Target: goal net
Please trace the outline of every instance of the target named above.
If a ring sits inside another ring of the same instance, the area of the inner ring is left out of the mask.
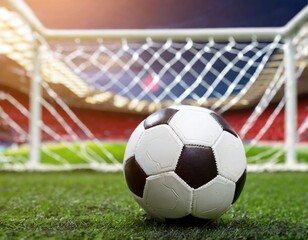
[[[35,30],[15,12],[10,11],[3,7],[0,11],[0,54],[6,70],[1,69],[0,92],[0,117],[1,169],[38,169],[42,170],[88,168],[109,171],[120,170],[126,141],[133,130],[141,120],[154,111],[175,104],[186,104],[206,107],[218,112],[228,121],[241,137],[245,145],[249,166],[248,170],[258,171],[269,170],[307,170],[307,152],[305,148],[308,138],[307,84],[300,77],[306,74],[308,49],[307,27],[303,25],[294,37],[286,39],[282,34],[253,34],[248,32],[244,34],[210,34],[206,32],[190,34],[180,30],[156,31],[119,32],[89,34],[85,31],[81,32],[68,31],[64,34],[45,35]]]

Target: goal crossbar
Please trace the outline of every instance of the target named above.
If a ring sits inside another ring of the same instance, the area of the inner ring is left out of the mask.
[[[238,40],[242,40],[249,39],[253,36],[259,40],[269,40],[273,39],[278,35],[282,36],[282,38],[287,38],[296,34],[302,24],[308,21],[308,5],[304,8],[291,20],[284,26],[280,27],[235,28],[211,28],[189,29],[173,29],[171,34],[169,29],[151,29],[147,30],[143,29],[124,29],[104,30],[100,29],[86,30],[50,29],[45,27],[36,16],[26,3],[22,0],[6,0],[7,4],[24,17],[34,30],[48,40],[57,39],[95,39],[99,38],[118,39],[125,36],[126,39],[143,39],[149,36],[153,39],[158,40],[167,39],[172,36],[174,40],[182,40],[188,37],[194,40],[203,40],[207,38],[214,38],[217,40],[224,40],[229,38],[227,37],[232,37]]]

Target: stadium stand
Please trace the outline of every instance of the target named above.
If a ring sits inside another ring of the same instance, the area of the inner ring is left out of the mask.
[[[79,119],[86,125],[87,125],[96,138],[100,139],[123,140],[127,140],[133,130],[145,116],[141,115],[121,113],[111,112],[105,112],[88,109],[72,108],[72,110]],[[44,108],[42,109],[42,119],[44,123],[60,135],[61,135],[61,140],[66,140],[70,141],[74,139],[69,135],[67,130],[60,124],[57,118]],[[6,100],[0,100],[1,107],[11,118],[15,122],[27,132],[29,123],[27,116],[21,114],[19,110]],[[2,85],[0,85],[0,91],[4,91],[8,94],[12,96],[21,104],[26,108],[28,108],[29,102],[29,98],[27,94],[21,92],[16,89]],[[68,117],[67,113],[57,106],[54,106],[63,119],[65,120],[72,129],[82,139],[86,139],[86,137],[79,129],[77,125]],[[43,131],[42,140],[46,141],[52,140],[51,136],[44,132]],[[15,130],[11,128],[15,140],[18,136]]]
[[[121,140],[127,140],[133,130],[147,115],[120,113],[78,108],[72,108],[73,111],[80,120],[87,125],[94,134],[96,138],[100,139]],[[270,128],[261,139],[264,141],[282,141],[284,138],[284,112],[282,111],[277,117]],[[238,133],[245,121],[251,113],[252,109],[248,107],[248,109],[237,110],[231,111],[224,115],[227,120]],[[42,114],[43,118],[43,122],[56,132],[61,135],[62,140],[72,140],[72,138],[59,122],[55,116],[51,115],[49,111],[43,109]],[[1,100],[1,105],[2,109],[9,114],[14,121],[16,121],[26,132],[28,129],[28,118],[20,113],[19,110],[6,101]],[[276,104],[272,104],[258,119],[251,130],[246,135],[244,140],[247,141],[251,140],[260,130],[265,124],[265,123]],[[0,90],[12,95],[17,101],[27,108],[29,101],[27,94],[23,93],[16,89],[2,85],[0,85]],[[308,113],[308,93],[299,97],[298,110],[298,125],[301,125]],[[79,132],[78,127],[68,116],[66,112],[56,106],[55,105],[56,110],[75,132]],[[308,141],[308,136],[306,131],[300,135],[300,141]],[[43,134],[43,141],[48,141],[52,139],[45,131]],[[79,137],[86,139],[86,136],[82,136],[82,132]]]
[[[76,101],[71,109],[75,114],[85,125],[89,127],[90,131],[99,139],[126,140],[130,135],[133,130],[142,119],[146,117],[146,113],[139,114],[109,111],[104,111],[92,109],[87,105],[82,107],[77,107]],[[10,94],[27,109],[29,109],[29,86],[30,79],[24,68],[4,55],[0,55],[0,62],[3,67],[0,73],[0,90]],[[271,126],[261,139],[264,141],[282,141],[284,138],[284,112],[281,111]],[[305,77],[308,73],[305,71],[302,78],[299,82],[299,92],[300,94],[298,106],[298,127],[302,124],[308,112],[308,96],[306,92],[307,85],[305,81]],[[239,131],[253,110],[249,105],[248,108],[230,111],[226,112],[224,116],[230,123],[236,131]],[[42,117],[43,115],[43,122],[60,135],[62,140],[72,140],[72,136],[68,133],[67,129],[64,129],[55,116],[43,108]],[[21,114],[18,109],[8,102],[1,100],[1,108],[19,125],[28,133],[28,117]],[[274,108],[276,104],[272,104],[257,120],[254,125],[247,133],[244,139],[246,141],[251,141],[265,124]],[[71,119],[65,111],[54,104],[55,109],[77,134],[81,139],[86,138],[75,123]],[[299,135],[299,141],[308,141],[308,134],[307,130]],[[47,141],[51,140],[51,136],[43,131],[42,140]],[[11,131],[15,140],[17,138],[16,131]],[[61,89],[61,84],[53,86]],[[53,105],[53,100],[49,98],[48,101]]]
[[[10,145],[14,143],[14,140],[12,135],[11,130],[4,120],[5,119],[0,118],[0,147],[3,146]],[[0,109],[1,112],[3,110],[1,109]]]
[[[127,140],[133,130],[146,116],[146,114],[139,114],[96,110],[89,108],[79,108],[75,106],[71,108],[75,114],[90,130],[98,139]],[[3,55],[0,55],[0,59],[3,69],[0,73],[0,90],[11,95],[27,109],[29,109],[29,84],[30,80],[22,66],[11,60]],[[284,111],[281,111],[271,126],[261,139],[264,141],[282,141],[284,138]],[[248,107],[249,108],[230,111],[226,112],[224,116],[238,133],[254,108]],[[43,122],[60,135],[62,140],[73,140],[68,132],[59,122],[57,118],[44,108],[42,114],[43,118]],[[21,114],[17,108],[12,106],[9,102],[1,100],[1,108],[19,125],[27,132],[29,123],[27,116]],[[298,109],[298,127],[302,124],[308,113],[308,94],[305,93],[306,84],[304,80],[299,80],[299,93],[304,92],[299,96]],[[276,104],[272,104],[257,120],[254,125],[247,133],[244,139],[246,141],[251,141],[265,124],[274,108]],[[75,123],[71,119],[65,111],[54,104],[55,109],[76,133],[81,139],[86,138]],[[307,130],[299,135],[299,141],[308,141],[308,134]],[[51,136],[43,131],[42,140],[47,141],[51,140]],[[16,131],[12,130],[13,139],[17,139]],[[52,99],[49,99],[49,103],[53,104]],[[306,76],[306,71],[302,76]]]

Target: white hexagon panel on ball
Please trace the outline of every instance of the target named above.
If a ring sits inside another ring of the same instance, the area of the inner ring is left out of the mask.
[[[188,215],[191,213],[192,195],[192,189],[178,176],[173,172],[164,173],[148,177],[146,181],[143,199],[147,206],[151,206],[152,211],[161,217],[174,219],[175,218],[180,218]]]
[[[139,205],[140,206],[146,211],[150,218],[153,218],[160,221],[164,221],[165,219],[161,216],[160,216],[156,213],[155,213],[153,209],[145,203],[144,199],[139,197],[136,195],[132,193],[132,194],[136,201]]]
[[[124,160],[126,160],[135,155],[135,150],[138,142],[141,136],[145,129],[144,126],[144,121],[142,121],[136,128],[131,135],[127,143],[126,150],[125,148]]]
[[[235,189],[235,183],[219,175],[207,184],[195,190],[194,189],[193,201],[193,205],[192,214],[193,216],[205,219],[215,219],[219,218],[222,214],[226,212],[231,205],[234,197]]]
[[[175,168],[183,147],[183,143],[181,141],[174,132],[167,124],[163,124],[145,130],[142,135],[137,145],[135,154],[136,160],[140,166],[148,176],[151,175],[174,170]]]
[[[181,107],[179,112],[172,118],[169,124],[175,131],[182,140],[184,144],[190,144],[208,146],[212,146],[222,132],[223,130],[222,128],[209,113],[211,112],[209,110],[200,108],[186,106],[182,108]]]
[[[219,174],[235,182],[241,177],[246,168],[246,159],[245,150],[242,142],[240,138],[233,135],[226,131],[223,132],[217,141],[212,148],[213,149],[217,164]]]

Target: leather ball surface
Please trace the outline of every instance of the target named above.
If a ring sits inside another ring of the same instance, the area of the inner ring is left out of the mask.
[[[124,173],[127,184],[131,193],[139,205],[152,217],[159,220],[176,219],[191,216],[204,219],[215,219],[220,217],[238,198],[243,188],[246,177],[246,159],[244,147],[240,138],[232,128],[220,115],[206,108],[181,105],[166,108],[152,114],[142,121],[132,134],[127,144],[124,159]]]

